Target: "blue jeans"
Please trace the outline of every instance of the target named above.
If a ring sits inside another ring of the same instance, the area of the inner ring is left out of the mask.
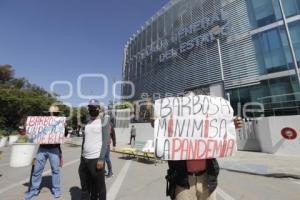
[[[108,174],[111,174],[112,172],[112,166],[110,158],[110,144],[109,146],[108,144],[107,149],[105,156],[105,161],[107,164],[108,170]]]
[[[54,197],[58,197],[61,195],[60,182],[60,159],[59,148],[55,147],[56,148],[49,148],[39,147],[36,157],[36,160],[34,168],[32,175],[32,183],[30,189],[30,191],[25,194],[24,200],[29,200],[33,197],[39,194],[40,190],[40,186],[42,179],[42,175],[47,159],[49,158],[52,174],[52,188],[51,190]]]

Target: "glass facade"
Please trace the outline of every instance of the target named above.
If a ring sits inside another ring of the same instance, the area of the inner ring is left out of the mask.
[[[280,10],[279,1],[277,0],[245,0],[247,1],[247,5],[249,16],[250,21],[253,28],[261,27],[277,21],[281,19],[282,18]],[[289,17],[296,15],[300,13],[300,1],[298,0],[282,0],[283,5],[286,16]]]
[[[261,75],[271,73],[282,71],[290,69],[293,69],[292,57],[288,43],[285,27],[281,26],[258,34],[253,36],[253,40],[255,45],[257,61],[259,71]],[[289,24],[292,40],[299,65],[300,63],[300,20]]]
[[[242,85],[258,84],[257,77],[259,75],[256,64],[256,58],[254,45],[251,36],[246,34],[250,28],[247,12],[247,8],[245,0],[228,1],[220,0],[172,0],[156,14],[130,38],[126,45],[124,51],[123,74],[123,80],[132,81],[135,86],[135,95],[132,100],[138,100],[144,92],[152,96],[152,94],[157,93],[165,94],[170,93],[176,94],[187,90],[191,88],[198,88],[222,82],[221,77],[220,63],[217,39],[220,41],[225,82],[225,88],[239,87]],[[122,94],[127,97],[131,92],[129,85],[122,87]],[[243,68],[246,62],[248,68]],[[239,10],[242,12],[235,12]]]
[[[191,90],[191,88],[201,91],[206,87],[215,84],[222,84],[225,90],[230,96],[231,103],[235,110],[236,114],[243,114],[240,108],[247,103],[252,102],[262,103],[265,116],[274,115],[285,115],[300,114],[300,88],[294,72],[294,66],[285,28],[282,24],[282,18],[278,0],[171,0],[168,4],[150,19],[128,42],[124,50],[123,80],[132,81],[135,86],[135,96],[130,100],[137,100],[146,93],[150,99],[153,94],[159,94],[162,98],[166,93],[176,94]],[[288,21],[292,41],[297,59],[300,67],[300,0],[282,0],[283,5]],[[122,87],[122,94],[126,96],[131,93],[129,85]],[[220,61],[223,67],[224,81],[221,80]],[[219,39],[221,52],[218,51],[217,40]]]
[[[284,48],[281,35],[280,30],[279,28],[276,28],[253,36],[253,40],[255,45],[256,51],[257,63],[259,68],[260,74],[264,74],[281,71],[289,69],[288,68],[288,66],[287,59],[284,52]]]
[[[300,114],[300,90],[298,82],[295,75],[290,75],[277,78],[271,78],[267,80],[263,80],[258,86],[243,87],[231,90],[228,91],[231,97],[231,102],[234,107],[235,111],[242,115],[244,115],[239,107],[243,107],[246,103],[253,102],[258,102],[264,105],[265,113],[264,111],[265,116],[276,115],[287,115]],[[266,75],[278,72],[283,72],[289,70],[294,70],[294,65],[288,43],[286,31],[283,25],[279,26],[252,35],[252,37],[255,48],[257,65],[260,75]],[[282,17],[279,8],[279,4],[278,0],[247,0],[247,4],[248,14],[253,31],[257,28],[265,26],[277,21],[281,20]],[[288,24],[292,40],[293,45],[298,63],[300,66],[300,20],[296,20]],[[285,12],[287,17],[291,17],[300,14],[300,0],[282,0]]]
[[[278,78],[262,81],[260,85],[248,87],[239,88],[228,91],[230,96],[231,103],[237,115],[238,114],[243,115],[243,107],[246,103],[253,102],[261,103],[264,107],[264,116],[281,115],[292,115],[296,114],[300,115],[300,89],[295,76],[289,76],[287,77]]]

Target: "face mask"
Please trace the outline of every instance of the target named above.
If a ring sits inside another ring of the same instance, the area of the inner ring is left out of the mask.
[[[99,110],[89,110],[89,113],[91,117],[97,117],[99,114]]]

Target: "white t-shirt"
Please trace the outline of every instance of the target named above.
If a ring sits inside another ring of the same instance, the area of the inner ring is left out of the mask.
[[[85,140],[83,150],[83,154],[82,156],[87,159],[94,159],[99,158],[101,149],[102,147],[102,127],[101,120],[102,119],[98,118],[94,120],[89,122],[85,127]]]

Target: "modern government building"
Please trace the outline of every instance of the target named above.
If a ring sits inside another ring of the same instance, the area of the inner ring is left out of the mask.
[[[289,45],[285,23],[287,22],[298,65],[300,65],[300,0],[281,0],[287,21],[283,21],[280,7],[279,0],[170,0],[170,2],[162,8],[141,27],[129,40],[124,49],[124,59],[122,71],[123,81],[130,81],[134,84],[134,88],[129,84],[123,84],[122,93],[123,97],[130,96],[134,89],[134,95],[128,97],[130,101],[149,99],[153,100],[167,96],[175,96],[191,91],[197,94],[218,95],[229,99],[236,112],[240,105],[250,102],[257,102],[263,104],[265,116],[278,115],[293,115],[300,114],[300,89],[296,74],[291,49]]]

